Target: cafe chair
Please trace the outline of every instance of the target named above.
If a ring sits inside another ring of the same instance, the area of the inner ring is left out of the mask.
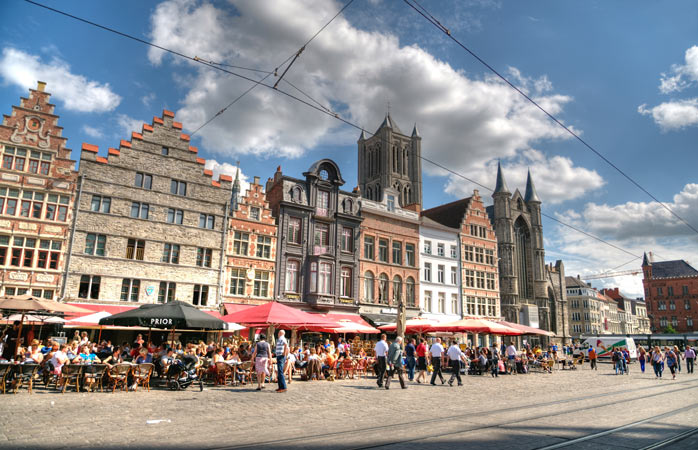
[[[67,364],[62,367],[60,378],[58,383],[61,387],[61,393],[64,393],[69,385],[74,384],[77,393],[80,389],[80,381],[82,376],[82,372],[83,366],[76,364]]]
[[[107,368],[107,364],[93,364],[84,366],[83,372],[84,376],[83,381],[83,388],[84,388],[90,391],[94,391],[98,387],[102,393],[103,391],[103,379]]]
[[[148,392],[150,391],[149,381],[154,369],[154,365],[150,363],[142,363],[134,366],[132,372],[136,386],[135,385],[134,391],[137,390],[137,386],[141,385],[141,386],[145,387]]]

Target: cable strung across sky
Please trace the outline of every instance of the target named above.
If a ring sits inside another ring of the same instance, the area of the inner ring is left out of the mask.
[[[239,68],[243,70],[263,71],[203,60],[197,56],[190,56],[143,39],[42,4],[31,0],[23,0],[26,2],[53,12],[135,41],[161,50],[191,61],[226,73],[253,83],[253,85],[196,130],[197,131],[220,115],[229,107],[253,89],[260,85],[286,96],[322,113],[330,116],[370,136],[375,136],[373,133],[356,124],[323,106],[307,94],[295,88],[320,106],[312,104],[286,91],[264,83],[266,79],[278,71],[269,71],[265,77],[260,80],[256,80],[247,76],[225,69],[223,65]],[[601,238],[562,221],[550,215],[541,212],[541,215],[551,220],[597,241],[636,258],[641,257]],[[447,172],[492,192],[493,188],[484,185],[439,163],[420,155],[421,159]],[[303,45],[304,48],[313,40],[338,16],[354,1],[350,0],[341,10]],[[493,69],[487,66],[509,84],[532,102],[532,100]],[[298,54],[297,50],[278,67],[281,67]],[[551,115],[546,112],[551,118],[567,129],[567,128]],[[657,200],[661,204],[675,215],[668,207]],[[421,11],[417,11],[431,22]],[[538,108],[545,112],[543,108],[536,104]],[[446,29],[440,25],[436,25],[441,29]],[[480,60],[483,64],[487,65],[484,61]],[[577,139],[582,140],[574,134]],[[687,225],[693,229],[685,220]],[[450,36],[450,32],[446,33]]]

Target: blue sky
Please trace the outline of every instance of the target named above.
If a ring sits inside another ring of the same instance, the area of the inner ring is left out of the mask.
[[[483,67],[401,1],[357,0],[311,44],[288,73],[288,80],[324,105],[372,131],[380,124],[389,102],[392,115],[405,133],[417,122],[423,138],[423,154],[485,185],[493,186],[496,161],[501,160],[509,186],[523,188],[527,169],[531,170],[546,212],[637,254],[652,250],[659,259],[685,258],[696,265],[697,237],[616,172],[496,79]],[[470,48],[563,120],[597,149],[698,228],[698,180],[696,176],[698,123],[698,5],[691,1],[447,1],[425,0],[420,2]],[[19,1],[0,5],[0,101],[3,114],[41,77],[47,82],[75,159],[82,142],[97,144],[104,152],[167,108],[174,111],[190,132],[247,88],[251,83],[155,51],[145,46]],[[190,55],[268,71],[284,61],[343,5],[330,0],[222,1],[169,0],[162,2],[45,1],[49,5]],[[330,157],[338,161],[349,189],[356,184],[356,130],[260,86],[192,138],[213,169],[228,173],[239,159],[245,176],[270,177],[278,164],[286,174],[298,176],[319,158]],[[601,272],[629,261],[632,257],[545,220],[546,260],[564,259],[570,275]],[[424,207],[429,207],[471,194],[474,186],[424,163]],[[617,285],[630,295],[642,295],[639,276],[594,281],[594,286]],[[620,269],[639,268],[638,259]],[[302,96],[288,84],[279,87]]]

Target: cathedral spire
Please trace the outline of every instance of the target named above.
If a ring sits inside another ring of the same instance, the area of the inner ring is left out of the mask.
[[[239,161],[237,161],[237,166],[235,179],[233,185],[231,199],[231,210],[235,212],[238,208],[238,201],[239,199],[241,186],[240,185],[239,174],[240,170],[239,165]]]
[[[538,196],[532,180],[531,174],[529,168],[526,187],[526,191],[524,201],[527,203],[532,202],[536,202],[540,203],[541,202]]]
[[[421,137],[421,136],[417,128],[416,122],[415,121],[414,127],[412,132],[411,137]]]
[[[504,179],[500,162],[498,162],[498,168],[497,173],[496,186],[493,194],[503,193],[510,194],[508,187]]]
[[[646,252],[643,254],[643,258],[642,267],[649,266],[650,264],[647,253]]]
[[[367,139],[366,136],[365,131],[362,127],[361,133],[359,139],[361,141],[363,141]]]

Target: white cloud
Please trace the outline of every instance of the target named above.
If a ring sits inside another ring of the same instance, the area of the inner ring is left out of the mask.
[[[235,179],[238,168],[237,166],[227,163],[220,163],[214,159],[207,159],[205,165],[205,169],[213,171],[213,179],[218,179],[221,174],[228,175]],[[239,173],[239,177],[241,188],[241,196],[249,189],[250,183],[248,180],[249,177],[240,169]]]
[[[0,76],[8,83],[20,86],[24,89],[35,88],[38,80],[47,82],[47,91],[64,103],[64,107],[68,110],[80,112],[105,112],[114,110],[121,103],[121,97],[113,92],[109,84],[90,80],[83,76],[72,73],[69,65],[60,59],[54,58],[47,62],[43,61],[39,56],[29,54],[11,47],[5,47],[0,60]]]
[[[156,97],[157,96],[153,93],[149,93],[141,98],[141,103],[142,101],[143,105],[149,108],[150,107],[152,102]]]
[[[104,133],[98,128],[92,127],[88,125],[83,125],[82,127],[82,131],[89,136],[95,138],[100,138],[104,137]]]
[[[678,130],[690,126],[698,125],[698,98],[687,99],[665,102],[648,109],[645,104],[638,106],[638,112],[643,115],[650,115],[658,126],[664,131]]]
[[[660,91],[665,94],[675,92],[679,92],[689,87],[698,81],[698,46],[694,45],[685,51],[685,64],[673,65],[670,74],[662,73],[660,81]]]
[[[401,45],[396,36],[376,31],[365,31],[354,27],[344,16],[340,16],[312,42],[285,77],[318,101],[372,131],[381,123],[389,99],[393,117],[405,133],[410,133],[413,123],[417,121],[423,138],[423,154],[461,173],[471,174],[497,158],[519,160],[537,141],[568,139],[569,135],[514,91],[493,76],[475,77],[453,68],[416,45]],[[195,0],[169,0],[158,5],[151,18],[151,38],[157,44],[204,59],[270,70],[292,54],[342,6],[339,2],[322,0],[232,1],[235,15],[208,3],[202,4]],[[223,154],[253,154],[259,157],[298,157],[321,143],[331,140],[336,144],[354,145],[359,133],[341,126],[339,122],[264,87],[258,87],[199,132],[205,146]],[[250,82],[199,65],[177,115],[189,129],[194,129],[213,116],[231,100],[251,86]],[[571,98],[554,92],[552,84],[545,75],[532,77],[511,69],[516,81],[552,114],[560,114]],[[161,64],[171,58],[154,49],[148,53],[152,63]],[[565,165],[568,171],[578,170],[570,161],[565,159],[546,162],[549,167]],[[282,81],[280,88],[303,97]],[[439,171],[425,163],[423,169],[433,174]],[[562,199],[568,196],[552,193],[550,199]]]
[[[142,132],[142,127],[144,123],[149,123],[131,117],[125,114],[118,114],[116,117],[116,121],[118,129],[119,136],[121,136],[121,139],[129,139],[134,131],[138,133]]]

